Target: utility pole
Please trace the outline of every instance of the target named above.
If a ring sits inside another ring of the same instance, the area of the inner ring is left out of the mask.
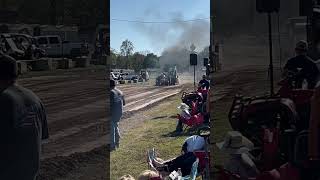
[[[273,51],[272,40],[272,27],[271,14],[269,11],[268,15],[268,19],[269,35],[269,56],[270,60],[269,64],[270,80],[270,93],[272,97],[274,94],[274,87],[273,70],[273,54],[272,49]]]
[[[216,61],[213,59],[215,58],[214,55],[214,47],[215,49],[214,40],[214,35],[213,26],[214,10],[214,0],[211,0],[210,3],[210,39],[209,54],[210,64],[211,68],[210,73],[213,73],[211,72],[217,69],[216,65]]]

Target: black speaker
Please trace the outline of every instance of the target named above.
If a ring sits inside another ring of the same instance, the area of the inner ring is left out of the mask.
[[[280,6],[280,0],[256,0],[256,8],[257,12],[262,13],[268,13],[275,12],[279,12]]]
[[[207,64],[208,66],[209,60],[208,58],[204,58],[204,65],[206,68]]]
[[[197,66],[197,54],[190,54],[190,65],[193,66]]]

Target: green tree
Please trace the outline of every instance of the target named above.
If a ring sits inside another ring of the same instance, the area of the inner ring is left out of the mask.
[[[140,72],[140,70],[144,68],[143,66],[145,58],[146,57],[142,54],[137,52],[135,53],[134,54],[131,59],[131,66],[135,71],[136,72]]]
[[[117,51],[111,48],[110,51],[110,58],[111,66],[112,68],[116,68],[117,67],[117,63],[118,53],[116,52]]]
[[[126,57],[127,58],[126,67],[127,68],[129,68],[129,56],[133,54],[134,47],[132,42],[127,39],[126,40],[122,42],[120,49],[120,53],[121,55]]]
[[[156,55],[152,53],[148,53],[150,54],[147,54],[143,63],[143,67],[146,68],[155,68],[159,67],[159,57]]]

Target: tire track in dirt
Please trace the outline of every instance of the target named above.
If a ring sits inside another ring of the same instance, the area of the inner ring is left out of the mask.
[[[42,161],[52,160],[50,161],[55,164],[52,158],[58,158],[61,156],[68,156],[73,153],[90,151],[94,148],[102,146],[107,144],[109,131],[106,127],[107,122],[106,103],[107,96],[104,76],[104,72],[99,72],[97,76],[90,75],[86,76],[71,74],[70,72],[70,77],[57,75],[49,78],[28,78],[19,80],[19,83],[35,92],[43,101],[46,107],[48,115],[48,124],[50,136],[49,140],[43,142],[43,152]],[[156,87],[151,85],[139,84],[131,85],[118,86],[124,92],[129,107],[134,107],[136,103],[140,105],[153,99],[163,96],[180,87]],[[59,168],[53,165],[53,169],[60,172]]]
[[[70,72],[66,73],[62,71],[55,73],[54,72],[49,76],[25,78],[18,81],[21,85],[35,92],[44,102],[48,115],[48,124],[50,136],[48,140],[43,142],[43,150],[41,160],[41,179],[54,179],[60,175],[63,176],[72,169],[76,168],[78,163],[85,163],[82,159],[94,159],[96,155],[105,150],[98,147],[105,146],[108,142],[109,129],[106,128],[109,121],[106,107],[107,103],[107,88],[105,84],[105,70],[88,70],[85,72]],[[153,100],[164,96],[180,88],[179,86],[173,87],[156,87],[149,84],[134,84],[117,86],[124,92],[128,104],[127,108],[132,108],[138,105],[140,106]],[[100,152],[92,154],[94,148],[98,148]],[[58,176],[51,174],[51,172],[56,172]],[[92,157],[87,157],[87,155],[92,155]]]

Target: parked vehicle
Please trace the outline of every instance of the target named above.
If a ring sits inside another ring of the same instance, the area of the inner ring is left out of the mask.
[[[117,77],[114,75],[115,74],[111,72],[110,75],[110,80],[117,80]]]
[[[123,73],[122,79],[125,80],[138,80],[139,78],[139,76],[135,74],[133,74],[125,73],[124,75]]]
[[[147,81],[149,81],[150,77],[148,71],[146,70],[141,70],[140,75],[140,79]]]
[[[112,72],[116,78],[116,80],[122,80],[121,74],[118,72]]]
[[[11,35],[7,34],[1,34],[0,37],[0,50],[1,52],[10,56],[16,59],[21,59],[25,56],[25,52],[19,49],[16,45],[14,41],[14,40]]]
[[[110,72],[110,79],[117,80],[123,80],[121,76],[120,77],[120,73],[116,72]]]
[[[12,37],[17,47],[21,50],[25,52],[24,60],[25,59],[38,59],[46,56],[46,54],[45,50],[40,48],[38,43],[37,42],[36,38],[35,38],[32,36],[25,34],[18,34],[10,33],[9,35]]]
[[[89,53],[88,46],[86,43],[82,43],[66,41],[62,41],[61,37],[56,35],[50,35],[46,36],[38,36],[36,37],[37,41],[41,48],[45,49],[49,57],[70,57],[87,56]]]

